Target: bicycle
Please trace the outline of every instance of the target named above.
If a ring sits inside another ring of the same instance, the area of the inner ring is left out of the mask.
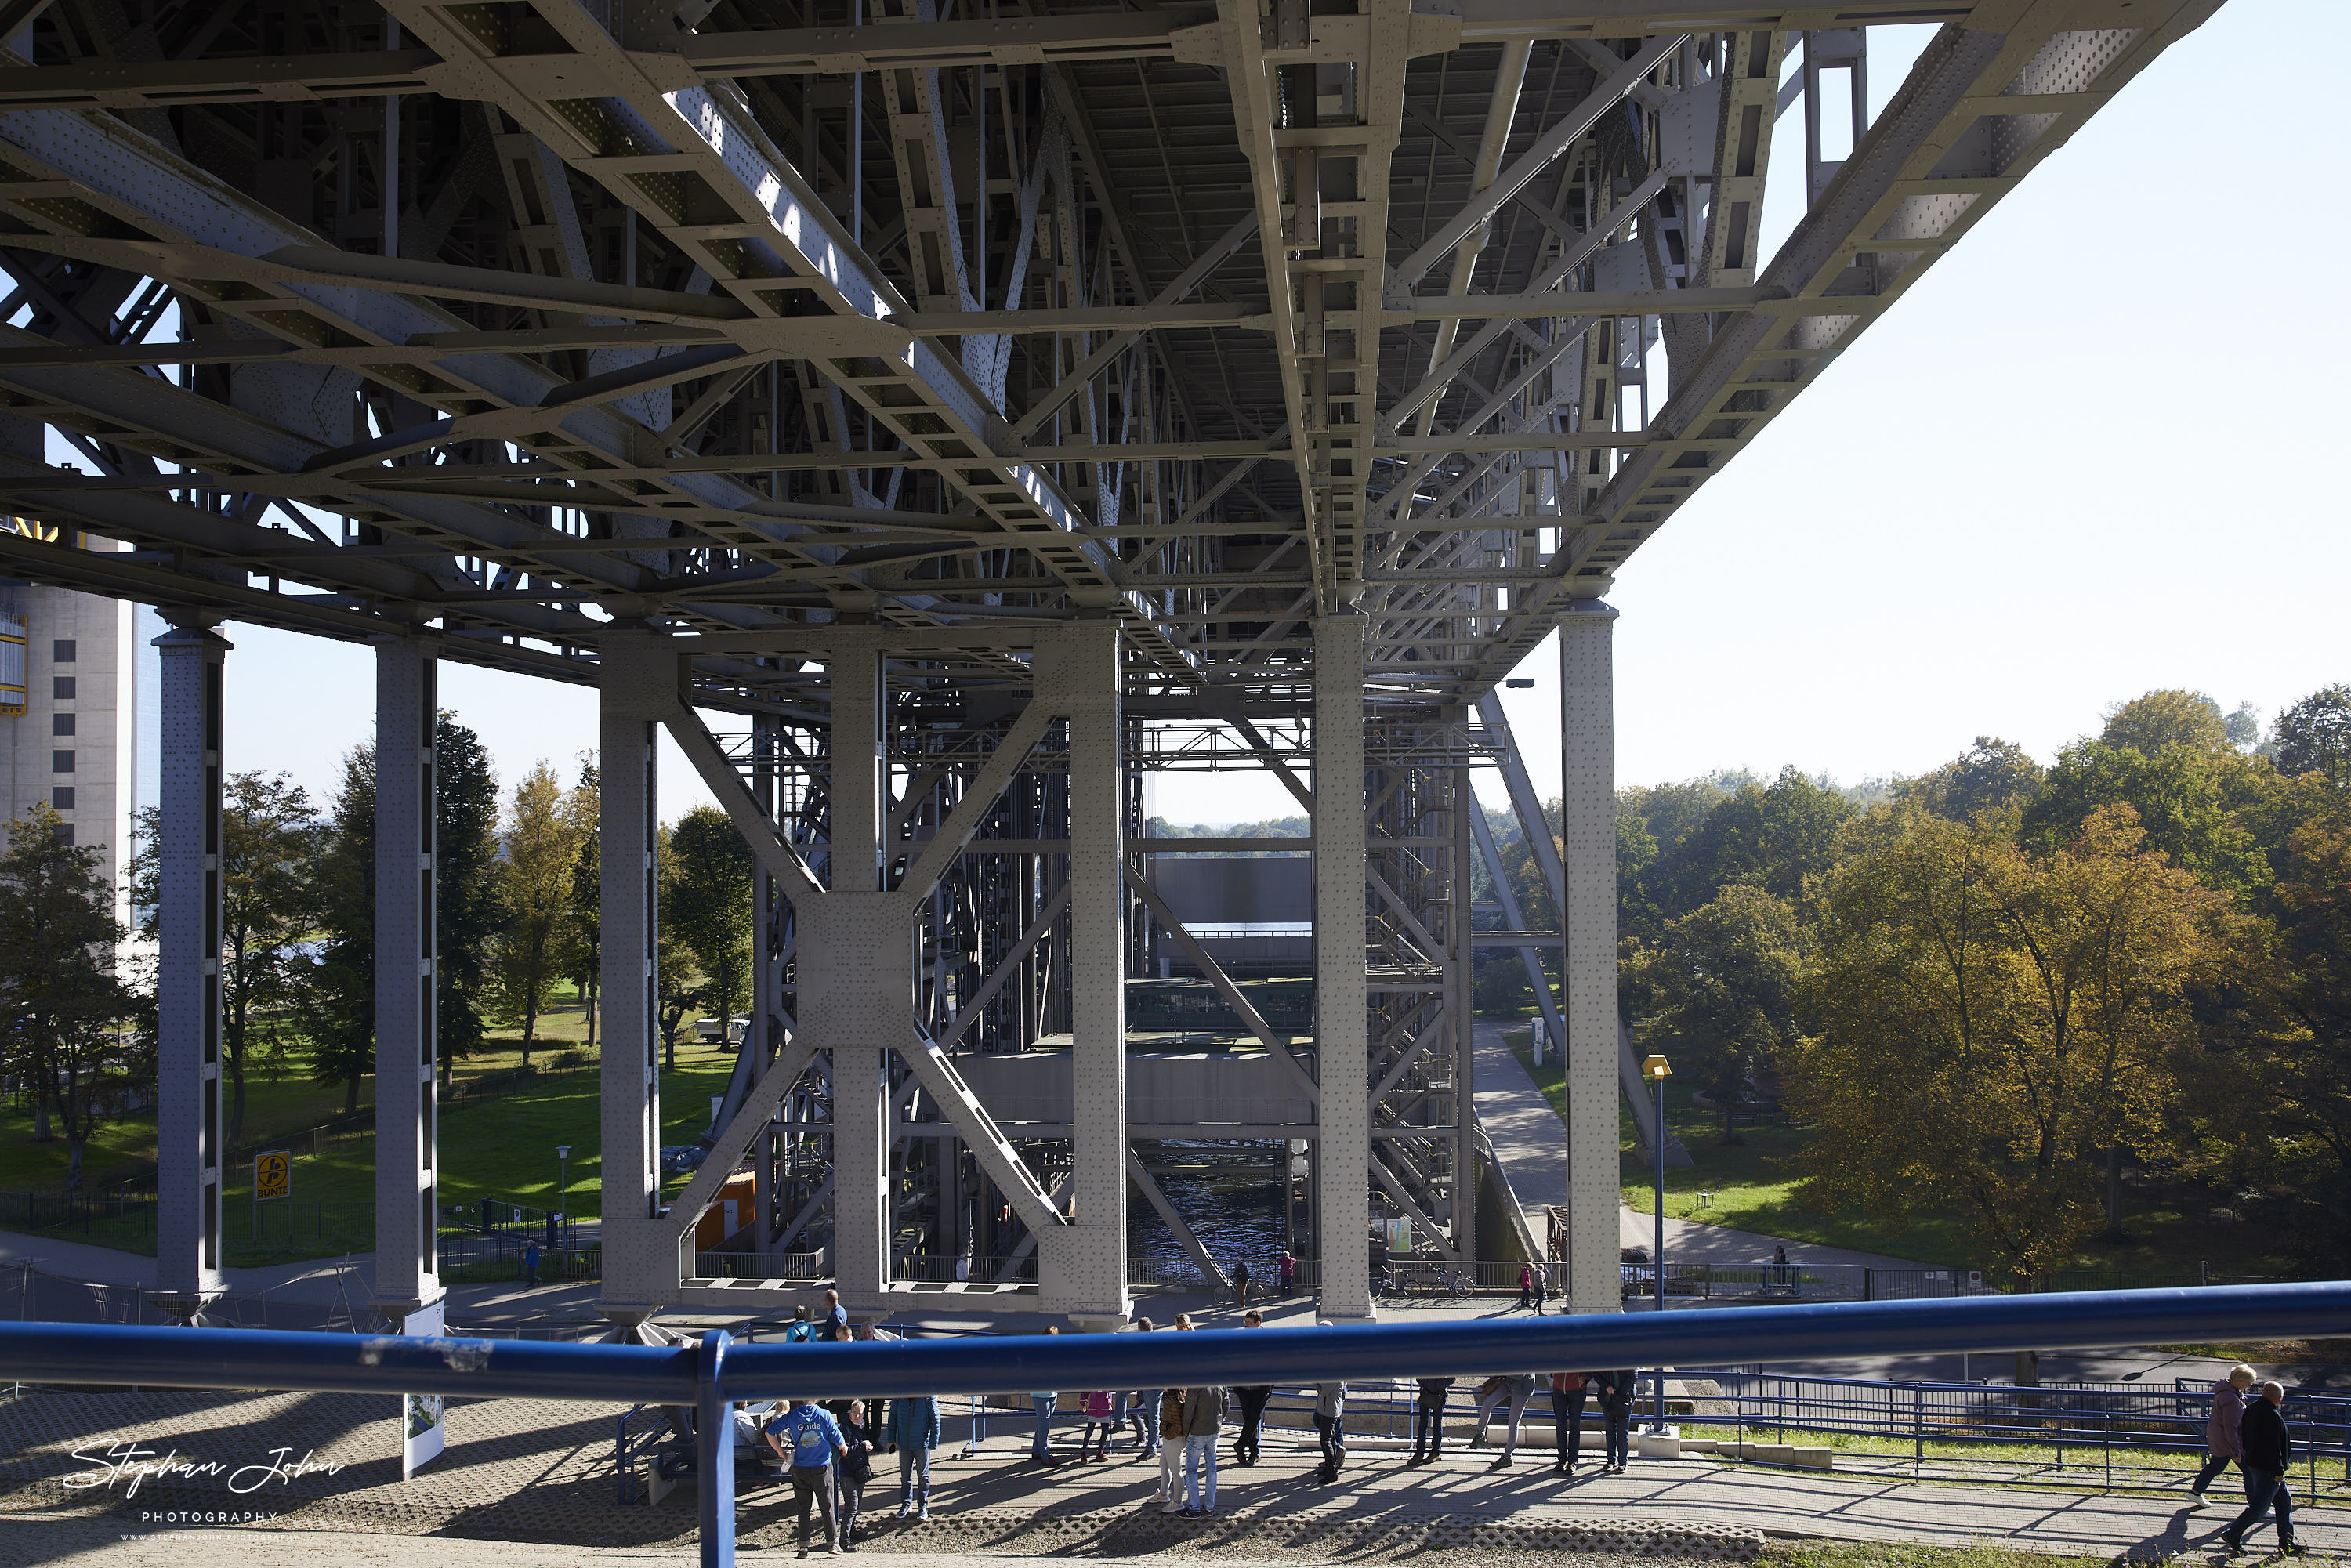
[[[1429,1289],[1431,1296],[1442,1293],[1447,1301],[1464,1300],[1471,1294],[1471,1287],[1457,1270],[1439,1263],[1432,1270],[1432,1281]]]

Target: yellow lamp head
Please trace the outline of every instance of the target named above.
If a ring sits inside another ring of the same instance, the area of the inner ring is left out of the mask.
[[[1660,1054],[1654,1053],[1647,1056],[1642,1064],[1642,1074],[1646,1080],[1661,1080],[1671,1075],[1671,1069],[1667,1058]]]

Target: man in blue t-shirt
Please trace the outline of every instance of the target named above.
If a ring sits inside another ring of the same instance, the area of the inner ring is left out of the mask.
[[[829,1553],[838,1553],[841,1545],[832,1482],[832,1463],[847,1448],[833,1416],[806,1399],[796,1399],[787,1413],[768,1424],[768,1442],[789,1464],[796,1496],[799,1557],[808,1556],[810,1500],[817,1503],[823,1523]]]
[[[827,1342],[848,1341],[852,1336],[845,1309],[841,1305],[837,1291],[829,1289],[825,1293],[824,1304],[817,1337]]]

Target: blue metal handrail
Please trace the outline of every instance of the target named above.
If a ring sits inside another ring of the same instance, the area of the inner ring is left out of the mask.
[[[0,1378],[57,1383],[507,1396],[695,1405],[700,1434],[729,1439],[728,1406],[737,1399],[982,1393],[1040,1387],[1138,1388],[1168,1383],[1239,1385],[1520,1371],[1653,1366],[1719,1361],[1728,1347],[1752,1363],[1900,1353],[2064,1349],[2337,1333],[2351,1317],[2351,1281],[2315,1283],[1785,1306],[1750,1312],[1696,1311],[1178,1334],[1034,1335],[792,1345],[735,1344],[722,1329],[681,1347],[0,1322]],[[734,1465],[707,1461],[697,1467],[703,1564],[733,1568]]]

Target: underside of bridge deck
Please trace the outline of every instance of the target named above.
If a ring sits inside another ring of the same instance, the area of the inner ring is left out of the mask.
[[[1123,1319],[1130,1186],[1216,1271],[1152,1174],[1166,1142],[1217,1147],[1269,1179],[1332,1315],[1367,1315],[1366,1239],[1386,1220],[1447,1257],[1541,1252],[1515,1215],[1479,1236],[1480,1139],[1465,1063],[1482,842],[1472,772],[1499,767],[1543,869],[1550,904],[1509,915],[1528,966],[1560,949],[1573,1239],[1561,1264],[1576,1309],[1614,1308],[1617,1076],[1609,583],[1628,559],[2011,188],[2218,0],[1201,0],[1142,8],[1045,0],[0,0],[0,574],[164,610],[163,1282],[195,1310],[219,1282],[217,821],[225,622],[373,643],[379,663],[380,1128],[378,1301],[396,1317],[435,1301],[432,680],[443,659],[598,687],[601,703],[605,1294],[623,1322],[684,1302],[781,1307],[830,1281],[860,1314],[925,1299]],[[740,1069],[682,1195],[659,1179],[653,854],[656,731],[672,734],[758,855],[758,988]],[[1267,772],[1311,821],[1311,1017],[1270,1019],[1155,889],[1142,782],[1157,770]],[[1217,993],[1263,1095],[1186,1128],[1129,1124],[1127,978],[1171,948]],[[1562,819],[1545,824],[1491,691],[1555,630],[1563,670]],[[1063,1050],[1061,1114],[998,1119],[959,1061]],[[747,1164],[758,1216],[720,1258],[695,1249],[695,1220]],[[1875,29],[1931,25],[1899,85],[1866,80]]]

